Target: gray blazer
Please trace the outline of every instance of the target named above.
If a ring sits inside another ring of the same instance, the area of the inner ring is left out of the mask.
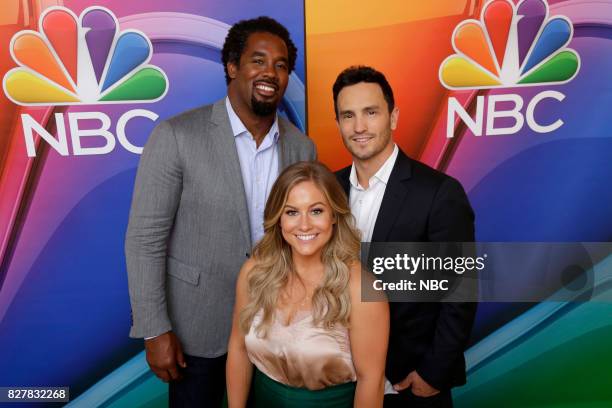
[[[214,104],[192,110],[160,123],[153,131],[144,149],[137,173],[125,245],[132,316],[131,337],[151,337],[173,329],[179,338],[185,353],[202,357],[215,357],[226,353],[231,326],[231,317],[235,294],[235,282],[241,266],[250,252],[252,246],[245,192],[235,141],[223,99]],[[285,119],[279,118],[279,141],[280,169],[301,160],[315,160],[316,154],[313,142]]]

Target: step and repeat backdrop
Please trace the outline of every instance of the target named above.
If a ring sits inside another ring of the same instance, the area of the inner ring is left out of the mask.
[[[148,371],[141,340],[129,339],[130,311],[123,244],[135,174],[142,148],[156,123],[191,108],[216,101],[226,94],[220,50],[229,26],[242,19],[269,14],[287,27],[299,49],[297,63],[280,111],[315,141],[320,160],[335,170],[350,164],[334,119],[332,85],[339,72],[350,65],[367,64],[385,73],[394,90],[401,117],[394,141],[408,154],[461,180],[476,213],[477,240],[489,242],[612,242],[612,73],[612,1],[564,0],[445,0],[436,2],[279,0],[188,0],[164,1],[4,0],[0,17],[0,73],[4,86],[0,96],[0,358],[0,386],[69,386],[71,406],[146,407],[166,406],[167,388]],[[467,356],[468,384],[453,391],[457,407],[528,406],[600,407],[612,405],[612,304],[596,300],[612,289],[605,280],[590,286],[590,302],[481,303]],[[541,259],[533,259],[534,275],[547,272]],[[514,271],[500,263],[494,273],[511,275]],[[599,260],[599,268],[612,269],[612,258]]]

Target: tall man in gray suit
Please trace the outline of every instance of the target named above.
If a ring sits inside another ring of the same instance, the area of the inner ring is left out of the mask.
[[[314,144],[288,122],[277,116],[276,111],[286,89],[289,75],[294,68],[297,51],[286,28],[271,18],[260,18],[238,22],[229,30],[222,52],[227,85],[227,97],[213,104],[192,110],[160,123],[152,133],[144,149],[137,175],[126,240],[126,253],[133,320],[130,337],[144,338],[148,365],[159,378],[170,383],[170,406],[220,406],[225,386],[225,359],[230,328],[236,277],[252,246],[263,234],[263,211],[268,194],[279,172],[293,162],[316,159]]]

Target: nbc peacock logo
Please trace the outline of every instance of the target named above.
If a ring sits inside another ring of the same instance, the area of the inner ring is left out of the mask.
[[[557,15],[549,18],[549,5],[543,0],[524,0],[515,5],[511,0],[492,0],[484,6],[480,20],[465,20],[455,28],[452,38],[452,44],[456,53],[445,59],[439,70],[440,81],[447,89],[482,89],[550,84],[561,84],[571,81],[578,73],[580,66],[580,58],[574,50],[566,47],[573,37],[573,27],[568,17]]]
[[[10,100],[19,105],[64,105],[154,102],[163,98],[168,91],[168,80],[166,75],[159,67],[149,64],[152,54],[152,43],[142,32],[131,29],[120,31],[117,18],[110,10],[98,6],[85,9],[78,18],[71,10],[63,7],[51,7],[41,14],[39,22],[39,32],[28,30],[21,31],[14,35],[10,44],[10,52],[13,59],[19,66],[6,73],[3,80],[4,92]]]

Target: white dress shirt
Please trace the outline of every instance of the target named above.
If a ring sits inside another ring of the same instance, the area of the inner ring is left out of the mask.
[[[358,229],[362,232],[362,242],[371,242],[373,231],[388,181],[398,155],[398,148],[395,144],[393,152],[377,172],[369,180],[369,185],[367,189],[363,187],[359,184],[354,163],[353,163],[349,179],[350,181],[350,199],[349,197],[351,211],[356,220]]]

